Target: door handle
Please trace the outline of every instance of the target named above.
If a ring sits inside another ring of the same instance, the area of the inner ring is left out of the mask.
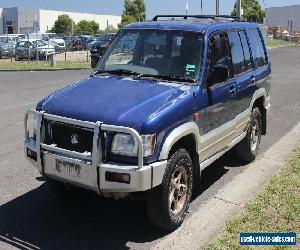
[[[232,95],[234,95],[236,93],[236,89],[235,86],[231,86],[229,89],[229,93]]]
[[[256,81],[255,77],[253,75],[250,79],[250,80],[253,85]]]

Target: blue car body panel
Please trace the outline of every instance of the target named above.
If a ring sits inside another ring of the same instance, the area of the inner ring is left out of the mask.
[[[177,103],[185,97],[190,96],[190,87],[186,87],[163,84],[153,81],[135,80],[114,76],[108,77],[96,77],[90,78],[69,86],[49,96],[40,102],[37,106],[37,110],[42,110],[54,115],[75,119],[94,122],[100,121],[107,124],[125,126],[136,129],[139,133],[146,134],[151,134],[163,129],[166,123],[170,123],[174,124],[174,120],[169,115],[168,111],[174,109]],[[182,116],[187,115],[183,108],[176,116],[183,112]],[[168,113],[166,117],[165,113]]]

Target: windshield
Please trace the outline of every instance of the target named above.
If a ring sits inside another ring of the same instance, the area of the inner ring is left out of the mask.
[[[50,40],[51,39],[57,38],[57,34],[55,33],[48,33],[46,34]]]
[[[49,45],[45,42],[41,40],[38,40],[31,42],[35,45],[33,46],[37,46],[38,43],[39,48],[41,46],[45,46]]]
[[[11,39],[12,41],[17,42],[18,41],[18,37],[11,37]]]
[[[203,43],[203,38],[202,34],[193,32],[179,31],[155,30],[123,30],[117,37],[99,63],[95,70],[102,72],[114,72],[118,71],[129,72],[143,76],[161,78],[171,77],[173,81],[177,79],[197,80],[199,75],[201,63]]]

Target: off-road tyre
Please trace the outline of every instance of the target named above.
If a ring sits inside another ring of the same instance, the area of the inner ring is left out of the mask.
[[[259,148],[261,140],[262,130],[262,119],[260,110],[256,107],[252,110],[250,121],[247,130],[247,134],[245,138],[235,147],[235,153],[238,158],[244,162],[247,163],[254,161],[258,153]],[[256,130],[256,132],[253,131]]]
[[[184,220],[190,204],[193,186],[193,169],[191,157],[185,149],[179,149],[172,155],[168,161],[165,173],[164,174],[163,180],[161,185],[147,192],[147,209],[149,218],[153,225],[168,231],[172,231],[178,228]],[[175,179],[179,180],[179,173],[182,172],[181,177],[181,181],[174,186]],[[184,185],[180,183],[186,183],[186,190],[183,191],[184,195],[182,195],[181,186]],[[170,199],[176,196],[181,198],[177,200],[176,204],[180,204],[180,206],[175,206],[175,199]],[[179,207],[178,213],[174,214],[174,207]],[[175,186],[180,188],[177,190]],[[174,190],[172,197],[172,190]]]

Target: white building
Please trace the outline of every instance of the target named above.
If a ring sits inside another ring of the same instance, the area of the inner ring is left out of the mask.
[[[63,11],[45,10],[41,9],[37,10],[24,10],[17,7],[7,8],[0,9],[0,34],[5,33],[13,33],[44,32],[52,28],[59,15],[67,14],[77,23],[83,20],[94,21],[98,23],[101,30],[104,30],[109,24],[116,28],[121,21],[121,16],[106,15],[102,15],[85,13],[67,12]]]
[[[300,5],[295,5],[291,6],[279,7],[266,8],[266,17],[265,21],[267,26],[280,26],[285,27],[292,30],[299,31],[300,31]]]

